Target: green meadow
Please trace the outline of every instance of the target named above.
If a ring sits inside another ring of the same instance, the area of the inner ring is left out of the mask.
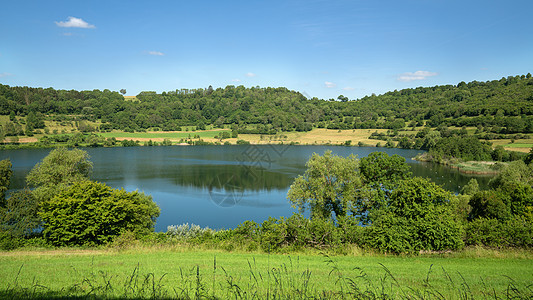
[[[201,138],[209,138],[211,139],[223,132],[232,132],[228,130],[220,130],[198,131],[194,131],[190,131],[172,132],[137,132],[133,133],[125,132],[114,132],[100,133],[100,135],[107,138],[111,138],[113,137],[117,138],[138,139],[179,139],[198,138],[198,136]]]
[[[177,246],[166,248],[141,248],[121,250],[110,249],[96,250],[78,250],[74,249],[19,252],[4,252],[0,254],[0,297],[5,298],[39,298],[76,297],[103,298],[228,299],[263,299],[267,298],[286,299],[296,298],[301,299],[331,298],[335,299],[384,298],[478,299],[511,298],[526,299],[533,296],[533,254],[525,250],[500,252],[478,248],[455,253],[433,254],[414,256],[390,256],[357,250],[346,256],[331,256],[313,253],[295,253],[290,255],[199,250],[186,246]]]

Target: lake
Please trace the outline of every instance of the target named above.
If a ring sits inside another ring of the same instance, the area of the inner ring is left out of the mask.
[[[417,150],[359,147],[326,146],[248,145],[234,146],[179,146],[157,147],[101,148],[86,148],[93,163],[92,180],[103,182],[114,188],[123,188],[128,191],[138,190],[150,195],[161,208],[161,214],[156,223],[156,231],[166,231],[167,226],[192,223],[217,229],[224,228],[233,228],[246,220],[253,220],[259,223],[270,217],[290,216],[294,211],[285,196],[295,177],[305,172],[305,164],[313,153],[323,154],[327,150],[331,150],[334,154],[345,156],[352,154],[362,158],[375,151],[382,151],[391,155],[396,154],[405,157],[415,176],[427,177],[451,191],[456,192],[472,178],[476,178],[481,186],[486,186],[491,177],[460,174],[457,170],[430,163],[420,163],[411,159],[423,151]],[[0,159],[11,158],[14,174],[10,188],[16,190],[25,187],[25,177],[32,168],[49,153],[50,149],[32,149],[28,150],[0,150]]]

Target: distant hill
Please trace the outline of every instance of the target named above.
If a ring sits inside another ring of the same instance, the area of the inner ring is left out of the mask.
[[[368,128],[400,129],[406,126],[477,126],[488,132],[501,133],[533,133],[533,79],[531,75],[511,76],[498,80],[429,87],[423,87],[388,92],[382,95],[374,95],[351,101],[340,95],[338,101],[328,101],[315,98],[308,99],[298,92],[284,88],[229,86],[224,88],[184,89],[160,93],[143,92],[127,101],[120,93],[107,90],[79,91],[56,90],[51,88],[12,87],[0,84],[0,115],[11,115],[26,116],[31,113],[80,120],[101,121],[100,130],[117,130],[135,131],[157,127],[162,130],[177,130],[181,126],[192,125],[200,127],[210,124],[218,126],[229,124],[244,132],[265,133],[274,133],[278,131],[307,131],[315,127],[335,129]]]

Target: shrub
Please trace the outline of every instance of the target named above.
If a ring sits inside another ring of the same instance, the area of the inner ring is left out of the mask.
[[[467,245],[478,245],[494,247],[533,247],[533,223],[528,218],[521,216],[515,216],[510,219],[505,221],[501,221],[493,218],[479,218],[468,223],[466,230],[466,236],[465,240]]]
[[[210,234],[214,231],[207,227],[203,228],[198,225],[185,223],[181,225],[174,225],[168,226],[166,234],[172,238],[185,239],[190,239],[202,236],[206,234]]]
[[[453,214],[454,206],[450,205],[451,194],[435,184],[424,178],[415,177],[400,182],[397,188],[392,192],[388,205],[375,212],[371,212],[373,223],[366,229],[368,233],[365,241],[368,246],[385,252],[402,253],[417,252],[421,250],[438,250],[459,249],[463,246],[462,237],[462,228],[460,223]]]
[[[91,245],[109,242],[123,231],[132,231],[140,234],[152,231],[156,218],[159,214],[160,210],[150,197],[138,192],[129,192],[113,189],[104,184],[90,181],[76,183],[49,200],[42,203],[40,215],[44,223],[44,235],[52,243],[58,245]]]

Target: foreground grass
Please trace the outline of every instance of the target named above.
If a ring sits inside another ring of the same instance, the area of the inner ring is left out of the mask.
[[[531,252],[513,252],[505,253],[479,249],[449,254],[404,257],[369,254],[358,251],[351,255],[330,257],[322,255],[309,254],[277,255],[261,253],[232,253],[210,250],[195,250],[189,246],[162,248],[141,248],[126,250],[59,250],[16,252],[5,252],[0,254],[0,297],[51,298],[55,297],[128,298],[236,298],[241,299],[286,298],[371,298],[433,298],[442,299],[492,298],[533,297],[533,261]]]

